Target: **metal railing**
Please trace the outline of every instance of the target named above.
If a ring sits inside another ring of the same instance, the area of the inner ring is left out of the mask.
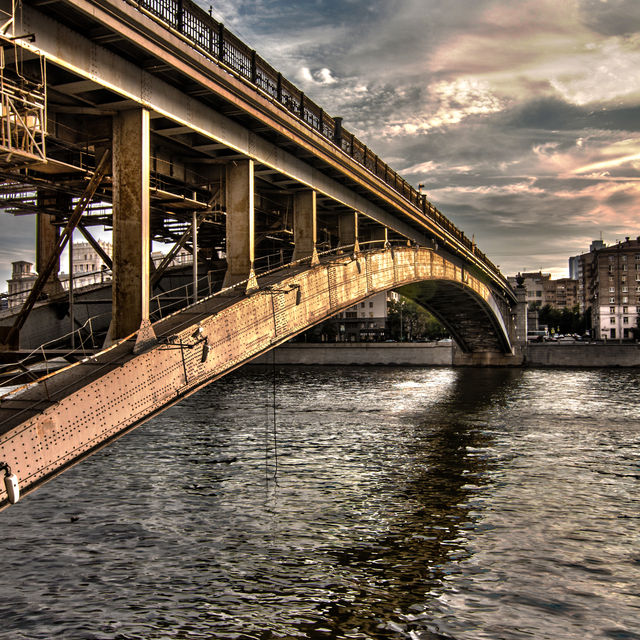
[[[73,331],[44,343],[33,350],[16,362],[0,365],[0,387],[10,387],[23,384],[26,379],[31,382],[40,382],[50,374],[64,366],[71,365],[67,359],[71,357],[84,358],[94,354],[101,349],[104,336],[104,330],[96,331],[95,326],[99,320],[108,318],[112,314],[108,312],[93,316],[86,320],[84,324]],[[0,400],[14,391],[11,390],[0,396]],[[66,361],[63,365],[60,360]],[[75,346],[69,347],[70,343]]]
[[[299,89],[285,78],[253,50],[191,0],[125,0],[139,10],[154,17],[167,27],[177,32],[197,49],[221,63],[261,91],[334,144],[383,181],[464,246],[470,253],[478,258],[499,276],[499,270],[476,245],[417,190],[352,134],[342,126],[342,118],[330,116]]]

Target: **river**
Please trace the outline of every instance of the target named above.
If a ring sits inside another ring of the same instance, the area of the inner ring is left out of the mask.
[[[95,639],[116,640],[321,638],[442,640],[515,639],[640,639],[640,384],[636,369],[549,370],[358,367],[337,368],[249,367],[216,382],[80,464],[0,514],[0,638],[8,640]]]

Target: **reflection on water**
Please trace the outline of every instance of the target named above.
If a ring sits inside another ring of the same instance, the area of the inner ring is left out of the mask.
[[[119,638],[411,638],[415,639],[638,638],[640,576],[638,487],[640,475],[639,387],[635,371],[530,371],[487,369],[365,368],[284,368],[277,371],[277,426],[273,426],[272,369],[249,368],[208,387],[0,514],[3,528],[0,592],[0,639]]]

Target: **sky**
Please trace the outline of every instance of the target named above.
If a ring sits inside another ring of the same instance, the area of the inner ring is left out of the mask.
[[[415,186],[424,183],[429,199],[509,275],[522,271],[542,270],[560,278],[568,275],[568,257],[587,251],[592,240],[602,238],[609,244],[640,233],[640,0],[273,0],[198,1],[329,113],[344,118],[344,125]]]
[[[332,115],[343,117],[345,126],[416,187],[422,182],[430,200],[475,242],[506,275],[542,269],[556,277],[568,276],[568,257],[587,251],[592,240],[602,238],[608,244],[640,233],[640,0],[300,0],[197,0],[203,6]],[[7,221],[3,215],[0,248],[0,279],[5,280],[12,259],[33,260],[32,223]]]

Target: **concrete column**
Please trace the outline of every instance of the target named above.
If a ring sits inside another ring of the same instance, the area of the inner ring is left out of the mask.
[[[317,231],[316,192],[311,189],[297,192],[294,199],[294,246],[293,261],[309,257],[311,257],[311,264],[313,265],[319,262],[316,249]]]
[[[371,229],[370,236],[370,241],[382,241],[386,245],[388,242],[388,229],[385,227],[375,227]]]
[[[113,139],[113,300],[111,338],[117,340],[140,330],[135,348],[140,348],[141,339],[145,343],[155,338],[149,322],[150,222],[149,187],[150,152],[149,113],[145,108],[121,112],[114,118]]]
[[[358,212],[354,212],[351,214],[344,214],[339,216],[338,221],[338,225],[339,245],[342,246],[354,245],[354,252],[359,252],[358,235]]]
[[[254,163],[252,159],[235,161],[227,166],[226,179],[226,251],[227,267],[223,287],[231,286],[241,281],[248,280],[247,291],[257,288],[254,271],[255,245],[254,183]]]
[[[523,349],[527,344],[528,324],[528,316],[527,312],[528,306],[526,300],[526,289],[522,286],[517,286],[515,291],[518,302],[514,310],[514,316],[513,320],[515,324],[512,340],[513,347],[518,346]]]
[[[39,212],[36,217],[36,272],[40,273],[45,267],[53,254],[60,236],[60,229],[54,225],[55,215]],[[69,212],[71,205],[70,198],[61,193],[39,190],[37,194],[37,204],[39,208],[56,210],[62,212]],[[53,272],[45,285],[44,290],[48,298],[64,292],[59,279],[60,263],[58,258]]]

